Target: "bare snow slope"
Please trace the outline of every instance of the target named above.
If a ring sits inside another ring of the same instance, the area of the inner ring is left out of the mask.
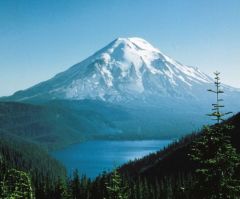
[[[83,61],[73,66],[67,70],[58,74],[50,80],[41,83],[26,90],[15,93],[11,98],[18,101],[40,99],[71,99],[75,100],[88,99],[96,99],[111,102],[127,102],[135,100],[147,101],[149,99],[155,100],[164,97],[177,99],[198,98],[202,96],[203,91],[205,94],[206,89],[212,81],[210,77],[201,72],[197,68],[184,65],[165,55],[159,50],[143,39],[135,37],[131,38],[118,38],[102,49]]]

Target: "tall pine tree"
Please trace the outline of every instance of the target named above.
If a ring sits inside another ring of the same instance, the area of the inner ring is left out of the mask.
[[[111,176],[110,183],[107,183],[107,189],[108,195],[107,199],[127,199],[129,198],[128,189],[126,185],[124,185],[122,178],[119,172],[115,169],[112,174]]]
[[[194,186],[193,191],[194,198],[205,199],[234,199],[240,197],[240,181],[236,179],[235,172],[240,163],[240,158],[235,149],[232,145],[231,142],[230,132],[233,127],[219,122],[223,121],[223,116],[224,116],[230,113],[222,113],[220,108],[225,107],[219,103],[223,100],[218,97],[223,91],[220,86],[219,72],[215,72],[215,82],[216,90],[207,90],[216,94],[216,103],[212,104],[213,106],[213,112],[208,115],[218,122],[212,127],[205,127],[202,134],[199,137],[194,143],[191,150],[190,157],[197,165],[197,169],[195,170],[196,178],[196,182]]]

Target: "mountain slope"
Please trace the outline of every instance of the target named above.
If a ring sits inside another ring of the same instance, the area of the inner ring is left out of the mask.
[[[143,100],[158,99],[169,97],[176,98],[198,98],[202,97],[203,89],[209,86],[208,84],[212,82],[211,78],[200,71],[196,68],[184,65],[176,61],[165,55],[146,41],[140,38],[118,38],[102,49],[80,63],[73,66],[67,70],[58,74],[50,80],[43,82],[24,91],[20,91],[16,93],[8,99],[17,101],[34,100],[69,99],[98,99],[110,102],[126,102],[130,100],[139,99]]]
[[[213,81],[210,77],[194,67],[187,66],[178,62],[164,54],[159,50],[146,41],[140,38],[118,38],[94,54],[83,61],[58,74],[50,80],[43,82],[23,91],[19,91],[10,97],[1,98],[1,101],[11,101],[37,103],[45,104],[53,100],[52,104],[59,100],[68,101],[68,106],[72,106],[73,113],[84,100],[91,100],[98,110],[96,115],[90,114],[85,125],[89,130],[94,123],[97,130],[103,132],[107,123],[95,118],[104,114],[104,118],[108,118],[107,126],[112,126],[113,131],[106,131],[111,139],[124,138],[124,139],[177,137],[196,129],[207,123],[207,118],[203,118],[202,115],[208,113],[207,107],[214,101],[214,95],[207,94],[206,90],[213,87]],[[231,111],[236,112],[240,110],[240,103],[238,103],[240,95],[240,90],[226,85],[223,85],[224,91],[224,103]],[[127,113],[128,117],[112,121],[111,116],[116,116],[122,111]],[[82,111],[81,117],[82,122],[86,119]],[[101,134],[95,134],[96,138],[103,138]],[[87,107],[91,110],[91,106],[87,105],[84,109]],[[82,137],[82,131],[78,131],[81,132],[78,136]],[[68,131],[72,132],[71,126]],[[80,104],[75,102],[80,100]],[[90,120],[94,121],[92,124]]]
[[[130,162],[122,166],[117,169],[122,175],[124,187],[127,187],[128,193],[130,194],[129,198],[134,199],[144,198],[147,199],[157,199],[161,198],[174,199],[189,199],[204,198],[199,194],[198,190],[193,189],[193,185],[196,183],[197,177],[193,171],[196,167],[195,162],[191,161],[188,155],[194,141],[203,135],[204,131],[200,131],[199,133],[186,136],[180,140],[173,143],[164,149],[160,151]],[[100,175],[92,182],[94,189],[99,191],[96,194],[93,190],[94,195],[93,198],[97,197],[102,198],[106,197],[106,190],[104,190],[104,186],[109,180],[111,183],[112,172]],[[237,114],[226,121],[227,124],[231,124],[235,126],[235,128],[231,130],[231,136],[233,145],[235,146],[238,152],[240,152],[240,113]],[[240,177],[239,167],[236,171],[234,178],[239,179]],[[217,187],[209,187],[214,190],[219,188]],[[234,195],[233,198],[237,198]]]
[[[3,134],[0,132],[0,181],[1,183],[8,174],[8,171],[12,169],[16,169],[19,171],[23,171],[29,174],[33,188],[37,198],[54,198],[54,197],[50,195],[52,191],[55,187],[57,182],[58,182],[59,178],[66,178],[66,171],[63,165],[56,160],[51,157],[46,151],[39,147],[19,137],[10,135]],[[2,197],[3,183],[0,186],[0,198],[5,198],[7,197]],[[13,178],[11,186],[13,186],[16,179]],[[48,197],[47,197],[42,194],[46,191]],[[12,196],[12,198],[16,198],[16,196]]]
[[[194,167],[193,162],[189,160],[188,154],[190,153],[190,149],[191,145],[195,139],[199,136],[201,136],[201,133],[189,135],[178,141],[172,144],[162,151],[152,154],[143,158],[139,160],[134,161],[124,165],[119,169],[126,174],[133,177],[142,176],[150,179],[161,178],[168,175],[172,176],[180,172],[183,173],[187,173],[191,172]],[[234,129],[231,130],[232,143],[239,153],[240,149],[240,113],[239,113],[229,119],[225,122],[234,126]]]
[[[11,135],[27,140],[50,150],[67,146],[67,145],[91,139],[119,139],[123,140],[146,139],[152,139],[175,138],[197,127],[195,124],[198,122],[194,116],[190,123],[181,118],[181,112],[176,110],[173,116],[171,112],[161,116],[162,108],[156,111],[156,107],[140,108],[134,107],[128,108],[99,101],[87,100],[67,101],[69,100],[58,100],[56,101],[50,101],[40,105],[15,102],[0,102],[0,133]],[[196,114],[188,112],[188,118]],[[175,121],[173,126],[171,121]]]
[[[113,133],[117,134],[119,130],[113,121],[123,120],[122,118],[128,118],[128,114],[117,107],[108,107],[103,103],[99,102],[83,101],[70,102],[60,101],[56,101],[40,105],[12,102],[0,102],[0,134],[12,135],[32,142],[49,149],[53,149],[61,147],[88,139],[93,139],[96,137],[103,137],[107,134],[110,135]],[[117,116],[112,116],[105,110],[116,112]]]

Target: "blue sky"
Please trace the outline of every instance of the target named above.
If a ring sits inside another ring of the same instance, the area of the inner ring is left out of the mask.
[[[113,40],[118,37],[129,37],[136,36],[144,38],[155,46],[161,49],[164,53],[185,64],[199,67],[204,72],[210,74],[216,70],[221,70],[224,82],[240,88],[240,0],[129,0],[40,0],[0,0],[0,96],[11,94],[17,90],[26,88],[47,79],[89,56]]]

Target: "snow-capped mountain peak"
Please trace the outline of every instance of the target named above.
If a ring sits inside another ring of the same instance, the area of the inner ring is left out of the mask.
[[[184,81],[188,84],[192,81],[201,82],[207,82],[211,81],[209,77],[202,73],[196,68],[187,66],[180,63],[162,53],[160,50],[154,47],[144,39],[135,37],[131,38],[119,38],[117,39],[109,45],[108,49],[105,49],[105,52],[101,52],[100,57],[108,63],[111,61],[120,61],[125,63],[129,66],[132,63],[135,67],[137,72],[144,65],[150,73],[155,74],[166,75],[170,78],[175,76],[176,79],[177,77],[176,73],[181,75],[177,76]],[[183,78],[186,77],[186,80]],[[174,82],[174,80],[171,81]]]
[[[37,97],[56,99],[99,99],[114,102],[126,101],[138,99],[146,99],[154,97],[180,97],[189,96],[194,97],[193,91],[192,87],[198,87],[209,83],[213,80],[196,68],[184,65],[167,56],[144,39],[136,37],[130,38],[118,38],[88,58],[65,71],[59,74],[47,81],[39,84],[31,88],[16,94],[20,100],[28,98],[39,98]]]
[[[116,39],[116,43],[120,42],[120,43],[124,42],[128,44],[129,45],[133,45],[137,48],[141,50],[143,50],[151,52],[160,52],[159,49],[156,48],[151,45],[150,43],[143,39],[138,37],[132,37],[130,38],[120,38]]]
[[[96,137],[104,135],[119,135],[123,133],[122,139],[129,134],[130,138],[141,137],[151,138],[160,135],[172,135],[176,136],[176,133],[185,133],[199,128],[210,121],[204,115],[209,112],[209,107],[215,100],[215,96],[206,90],[213,87],[213,80],[195,67],[191,67],[180,63],[166,55],[143,39],[135,37],[131,38],[119,38],[113,41],[105,47],[81,62],[58,74],[51,79],[36,85],[26,90],[17,92],[13,95],[0,100],[11,101],[20,101],[44,104],[48,104],[48,106],[61,107],[61,113],[70,112],[68,121],[73,119],[69,124],[74,127],[66,125],[67,129],[77,128],[77,132],[83,132],[91,137],[92,133],[96,131]],[[239,103],[240,92],[233,88],[224,85],[224,105],[227,107],[227,111],[239,111],[240,106]],[[79,119],[74,119],[78,114],[80,115]],[[60,98],[60,101],[53,101]]]

